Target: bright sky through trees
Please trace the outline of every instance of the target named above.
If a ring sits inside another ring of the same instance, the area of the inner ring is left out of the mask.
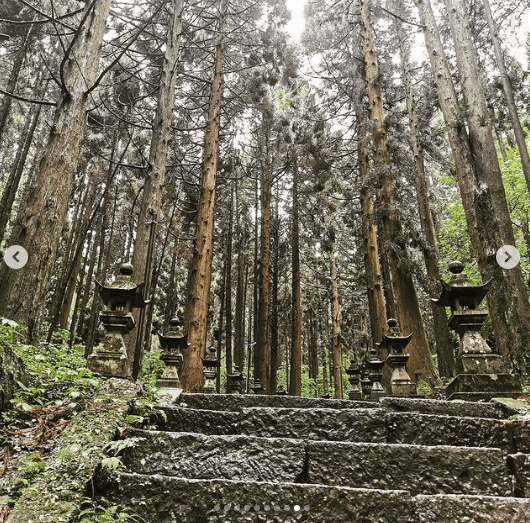
[[[304,8],[306,4],[306,0],[287,0],[287,8],[291,11],[292,17],[287,25],[287,29],[292,38],[295,42],[299,43],[301,34],[304,28]]]

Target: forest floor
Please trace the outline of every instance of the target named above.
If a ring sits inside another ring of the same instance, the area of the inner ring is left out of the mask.
[[[19,382],[19,388],[11,402],[12,408],[1,413],[0,426],[0,523],[8,521],[26,523],[31,520],[31,514],[44,513],[50,523],[81,521],[99,521],[96,516],[103,511],[109,512],[112,508],[91,506],[90,483],[97,466],[119,467],[120,463],[112,449],[112,442],[130,427],[147,428],[155,415],[156,389],[147,381],[135,383],[128,380],[102,378],[90,372],[86,367],[83,346],[70,347],[65,339],[37,347],[23,344],[23,338],[13,329],[0,327],[0,337],[4,343],[8,341],[24,362],[26,383]],[[79,508],[83,503],[86,519],[78,518]]]

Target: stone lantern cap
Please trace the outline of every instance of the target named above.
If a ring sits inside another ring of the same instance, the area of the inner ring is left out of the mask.
[[[392,318],[387,321],[389,329],[383,336],[382,341],[376,344],[381,349],[386,349],[390,352],[395,353],[401,353],[409,343],[414,333],[410,333],[407,337],[402,335],[399,329],[399,324],[397,320]]]
[[[161,348],[166,351],[177,350],[181,351],[187,349],[190,345],[187,339],[187,335],[183,334],[182,328],[178,317],[175,317],[170,320],[168,331],[164,334],[158,334],[158,336]]]
[[[442,291],[440,297],[436,299],[430,299],[438,306],[449,306],[452,312],[460,310],[472,309],[477,309],[479,305],[484,299],[489,291],[491,285],[492,279],[482,285],[472,285],[463,272],[464,268],[462,263],[458,261],[454,261],[449,264],[449,270],[452,275],[451,279],[448,283],[441,279]]]
[[[133,271],[133,266],[129,263],[122,263],[119,268],[119,276],[108,286],[103,285],[98,282],[96,284],[99,293],[106,306],[111,310],[121,310],[125,309],[125,306],[128,302],[132,308],[143,308],[147,303],[143,298],[143,283],[138,285],[133,282],[131,278]]]
[[[216,355],[216,351],[215,347],[211,347],[208,349],[208,353],[206,357],[202,359],[203,366],[207,368],[217,368],[221,367],[221,361],[217,359]]]

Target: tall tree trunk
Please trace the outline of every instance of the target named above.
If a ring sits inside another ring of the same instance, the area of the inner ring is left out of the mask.
[[[338,284],[338,279],[335,255],[334,256],[333,248],[332,246],[329,254],[330,264],[331,290],[331,324],[332,334],[331,338],[332,346],[333,376],[335,399],[343,399],[342,363],[342,350],[340,340],[341,327],[340,326],[340,314]]]
[[[296,152],[294,152],[293,165],[292,207],[292,236],[291,240],[292,250],[292,323],[291,356],[290,383],[289,394],[295,396],[301,396],[302,365],[302,348],[301,344],[302,332],[302,318],[301,295],[300,272],[300,252],[299,229],[298,172],[298,160]]]
[[[379,253],[377,230],[377,222],[374,212],[374,201],[373,186],[370,176],[368,141],[368,135],[362,131],[365,126],[364,108],[359,109],[359,128],[362,132],[358,144],[358,153],[359,171],[363,182],[361,192],[362,224],[364,243],[364,261],[372,339],[373,343],[380,342],[386,329],[386,310]]]
[[[196,237],[193,258],[191,263],[186,318],[186,328],[189,345],[184,358],[181,380],[184,389],[188,391],[197,391],[203,388],[204,381],[202,359],[205,353],[206,345],[208,315],[210,296],[213,250],[214,215],[215,207],[217,169],[219,153],[219,139],[224,53],[224,29],[227,0],[222,0],[219,36],[216,48],[215,63],[203,156],[201,188],[197,221]]]
[[[9,243],[23,246],[30,256],[24,268],[15,271],[4,267],[0,276],[0,315],[11,318],[28,326],[28,336],[30,340],[34,339],[56,255],[61,232],[65,218],[86,125],[87,86],[92,86],[97,77],[100,49],[105,31],[111,0],[99,0],[87,5],[82,24],[76,33],[64,67],[64,87],[60,94],[46,150],[38,171],[35,186],[19,216]],[[26,289],[33,289],[30,294]]]
[[[105,233],[100,226],[99,219],[93,232],[94,236],[94,240],[90,254],[87,270],[87,275],[84,287],[81,296],[78,295],[78,299],[80,303],[79,308],[80,311],[77,322],[77,326],[72,323],[71,332],[73,333],[75,327],[75,333],[86,342],[90,318],[89,310],[87,309],[90,297],[90,292],[92,288],[92,284],[94,280],[96,263],[99,258],[100,236]]]
[[[24,33],[21,40],[21,45],[16,53],[8,82],[5,90],[10,93],[15,93],[22,66],[26,57],[32,41],[35,27],[35,24],[29,24]],[[5,130],[13,98],[9,96],[4,96],[0,108],[0,143],[2,143]]]
[[[37,104],[32,107],[25,123],[24,129],[22,133],[22,145],[18,150],[9,175],[0,203],[0,243],[4,237],[20,183],[32,141],[40,116],[42,105]],[[42,92],[46,91],[45,87]],[[45,82],[46,87],[48,82]]]
[[[232,181],[230,189],[231,191],[230,202],[229,221],[227,239],[226,266],[226,313],[225,343],[226,359],[226,369],[227,373],[232,373],[233,360],[232,341],[232,269],[233,265],[232,260],[232,253],[233,235],[234,223],[233,225],[234,215],[233,209],[234,203],[234,187]]]
[[[217,347],[216,356],[219,361],[222,361],[222,346],[224,326],[225,312],[225,308],[227,289],[227,259],[225,259],[221,281],[221,287],[219,295],[220,306],[219,315],[219,321],[217,333]],[[217,372],[216,381],[216,392],[219,393],[220,391],[220,372]],[[227,373],[229,372],[227,367]]]
[[[182,0],[172,0],[172,13],[166,40],[166,47],[157,98],[157,107],[153,124],[148,166],[145,173],[144,184],[132,259],[134,270],[133,279],[138,283],[143,282],[145,270],[148,264],[147,255],[150,226],[151,222],[160,218],[160,214],[168,151],[168,143],[170,136],[176,85],[182,26]]]
[[[270,390],[273,394],[277,389],[277,373],[279,366],[280,346],[279,331],[280,327],[279,323],[278,299],[280,270],[279,266],[280,252],[280,217],[278,211],[278,206],[279,198],[276,198],[274,225],[274,233],[273,231],[275,249],[274,250],[272,265],[271,304],[271,360],[270,383]]]
[[[485,165],[479,156],[483,154],[475,136],[475,145],[468,135],[443,47],[430,2],[426,0],[414,0],[419,9],[439,100],[446,124],[446,130],[452,151],[456,174],[473,249],[483,280],[493,278],[494,282],[487,297],[490,315],[498,346],[502,355],[516,367],[523,368],[522,353],[529,344],[527,337],[530,332],[528,302],[525,298],[526,289],[520,269],[504,270],[496,263],[495,251],[505,244],[514,244],[513,235],[505,222],[507,213],[506,202],[495,205],[493,195],[495,191],[497,202],[504,196],[500,179],[494,179],[498,174],[491,173],[491,169],[498,170],[497,156],[492,159],[491,151],[483,151],[493,165]],[[473,105],[474,121],[479,117],[478,126],[489,128],[488,120],[481,117],[481,104]],[[465,70],[460,73],[470,75],[474,84],[479,83],[480,75]],[[469,132],[476,131],[477,121],[469,124]]]
[[[270,279],[271,259],[271,210],[272,188],[272,161],[270,147],[270,137],[272,117],[272,108],[264,107],[262,113],[262,148],[261,153],[262,159],[260,187],[261,215],[259,282],[258,316],[257,323],[256,350],[254,376],[260,380],[266,394],[270,393],[271,340],[270,335],[270,313],[271,291]]]
[[[151,234],[156,238],[157,232],[157,222],[160,218],[161,213],[163,188],[164,184],[175,94],[182,27],[183,0],[173,0],[170,20],[166,40],[166,46],[157,98],[157,107],[153,124],[148,166],[146,170],[132,258],[132,264],[134,268],[133,278],[136,283],[144,282],[146,293],[150,289],[153,276],[155,248],[149,249],[149,241]],[[135,311],[135,318],[137,322],[137,329],[136,336],[129,336],[127,340],[127,350],[129,355],[133,360],[133,375],[135,379],[141,369],[142,351],[142,344],[141,339],[144,334],[144,324],[146,317],[146,310]]]
[[[237,247],[237,283],[235,313],[235,334],[234,357],[234,364],[238,366],[241,372],[243,370],[245,350],[245,306],[246,280],[248,261],[246,253],[246,244],[244,232],[241,225],[240,215],[239,192],[237,179],[236,177],[235,196],[235,209]]]
[[[517,108],[511,83],[506,68],[502,49],[498,34],[498,29],[494,21],[489,0],[483,0],[486,18],[489,26],[490,34],[494,48],[497,66],[499,70],[504,91],[506,98],[507,106],[521,160],[522,168],[528,189],[530,193],[530,157],[525,140],[525,135],[520,122]],[[503,147],[502,140],[498,140],[502,147]]]
[[[408,365],[409,373],[420,377],[432,383],[435,377],[435,372],[412,278],[409,268],[409,260],[396,193],[395,180],[396,173],[388,150],[382,96],[378,80],[379,73],[377,56],[375,50],[369,11],[370,0],[361,0],[361,16],[362,26],[361,35],[368,95],[370,102],[370,117],[372,121],[372,138],[374,150],[374,162],[380,178],[381,212],[381,228],[380,232],[383,249],[382,253],[391,278],[390,284],[395,302],[397,315],[402,331],[415,334],[408,347],[410,357]]]
[[[421,142],[418,116],[415,103],[410,72],[409,55],[404,31],[400,30],[399,35],[400,39],[401,61],[411,132],[412,147],[416,164],[415,177],[415,184],[420,222],[427,244],[422,249],[426,268],[428,291],[430,296],[438,296],[441,291],[441,275],[438,264],[439,251],[438,244],[438,238],[435,228],[430,204],[423,150]],[[445,377],[453,377],[455,361],[451,335],[448,325],[445,309],[437,306],[431,301],[431,308],[433,317],[434,333],[437,354],[439,375]]]

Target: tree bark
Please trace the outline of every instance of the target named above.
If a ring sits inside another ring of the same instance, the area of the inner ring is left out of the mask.
[[[441,275],[438,264],[439,251],[438,244],[438,238],[434,223],[430,204],[423,150],[420,136],[419,121],[414,98],[409,63],[409,54],[405,44],[406,37],[403,31],[400,31],[401,62],[411,133],[411,142],[416,164],[415,177],[415,184],[420,222],[427,243],[422,248],[426,268],[428,292],[430,296],[438,296],[441,291]],[[438,371],[440,376],[447,377],[452,377],[454,373],[455,360],[451,335],[448,325],[445,309],[437,306],[431,301],[431,306],[434,327],[435,343],[438,358]]]
[[[333,369],[333,378],[335,397],[337,399],[343,399],[342,364],[342,350],[340,340],[341,327],[340,326],[340,313],[337,270],[335,257],[332,245],[329,253],[331,286],[331,337]]]
[[[279,265],[280,259],[280,217],[278,211],[278,198],[276,198],[275,212],[273,232],[275,246],[272,263],[271,301],[271,360],[270,383],[270,390],[273,394],[277,389],[277,371],[279,366],[280,350],[280,338],[279,334],[280,329],[279,314],[279,302],[278,298],[279,288],[280,269]]]
[[[362,225],[364,244],[364,262],[372,340],[374,344],[380,342],[386,329],[386,308],[384,296],[380,262],[377,229],[377,221],[374,215],[374,200],[373,187],[370,178],[370,173],[368,143],[368,135],[362,131],[366,122],[362,106],[358,111],[359,119],[359,127],[361,134],[358,147],[358,154],[359,172],[363,181],[361,192]]]
[[[525,135],[520,122],[517,108],[512,87],[506,68],[502,49],[498,34],[498,30],[494,21],[489,0],[483,0],[486,18],[489,26],[490,34],[494,48],[497,66],[499,70],[504,91],[511,123],[520,155],[522,168],[528,189],[530,193],[530,156],[526,144]],[[499,139],[500,146],[503,147],[502,139]]]
[[[232,183],[230,189],[231,192],[230,199],[229,222],[227,238],[226,267],[226,306],[225,304],[226,312],[225,344],[226,360],[226,372],[232,374],[233,359],[232,342],[232,269],[233,265],[232,260],[233,229],[234,229],[233,223],[234,217],[233,207],[234,203],[234,188]]]
[[[299,221],[298,180],[299,176],[298,169],[298,159],[295,151],[293,161],[292,211],[292,236],[291,240],[292,270],[292,326],[291,349],[291,364],[290,373],[289,394],[295,396],[301,396],[302,362],[302,347],[301,343],[302,333],[302,318],[301,295],[300,272],[300,260]]]
[[[16,271],[4,268],[0,277],[0,315],[11,318],[28,326],[28,338],[33,341],[40,316],[57,251],[58,244],[67,209],[86,125],[87,87],[96,82],[101,45],[105,31],[111,0],[100,0],[87,5],[82,24],[76,34],[64,67],[64,87],[59,98],[45,154],[38,170],[35,185],[18,219],[9,243],[24,246],[30,256],[25,267]],[[30,294],[26,289],[33,289]]]
[[[10,93],[14,93],[16,90],[21,69],[28,52],[33,37],[35,25],[30,23],[22,37],[21,45],[16,53],[8,82],[5,90]],[[4,96],[0,108],[0,143],[2,143],[5,130],[13,98],[9,96]]]
[[[410,375],[418,375],[423,379],[432,383],[435,377],[435,372],[412,278],[409,268],[409,261],[404,234],[402,229],[400,212],[395,187],[395,170],[388,150],[382,96],[378,80],[379,73],[377,56],[375,50],[369,11],[370,0],[361,0],[361,15],[362,27],[361,34],[363,53],[365,61],[365,75],[370,106],[370,116],[372,123],[372,138],[374,150],[374,161],[380,180],[381,224],[380,234],[382,242],[382,253],[391,278],[390,284],[395,302],[397,315],[402,331],[406,333],[415,333],[408,347],[410,356],[408,366]]]
[[[262,137],[262,161],[260,187],[261,217],[259,280],[259,287],[258,310],[254,376],[259,379],[266,395],[270,392],[271,339],[270,334],[270,312],[271,290],[270,279],[271,257],[271,210],[272,188],[272,161],[270,149],[270,137],[272,118],[272,108],[264,107],[262,113],[263,122]]]
[[[184,389],[188,391],[197,391],[203,389],[204,381],[202,359],[206,349],[208,313],[209,307],[212,269],[214,221],[217,170],[219,153],[219,139],[224,53],[224,30],[226,1],[222,0],[219,36],[216,48],[215,62],[203,156],[202,175],[195,245],[190,271],[186,318],[186,328],[189,345],[183,361],[181,381]]]
[[[237,241],[237,285],[235,311],[235,334],[234,357],[234,364],[238,366],[240,371],[243,370],[245,350],[245,290],[246,286],[245,282],[246,278],[248,261],[246,253],[246,243],[244,234],[239,217],[240,216],[239,195],[237,180],[236,181],[236,189],[235,193],[236,203],[236,227],[237,231],[236,235]]]
[[[18,150],[10,171],[9,177],[0,201],[0,244],[4,237],[20,183],[30,148],[40,116],[42,105],[36,104],[31,109],[29,115],[26,120],[24,129],[22,133],[22,145]],[[41,92],[46,92],[46,87]]]
[[[171,18],[167,34],[165,52],[157,98],[157,107],[153,124],[149,156],[148,168],[146,169],[140,209],[132,259],[134,270],[133,278],[136,283],[142,283],[146,267],[150,263],[147,259],[148,242],[151,222],[159,219],[161,210],[163,189],[167,161],[168,143],[170,136],[177,77],[177,69],[179,57],[182,28],[182,13],[183,9],[182,0],[173,0]]]

